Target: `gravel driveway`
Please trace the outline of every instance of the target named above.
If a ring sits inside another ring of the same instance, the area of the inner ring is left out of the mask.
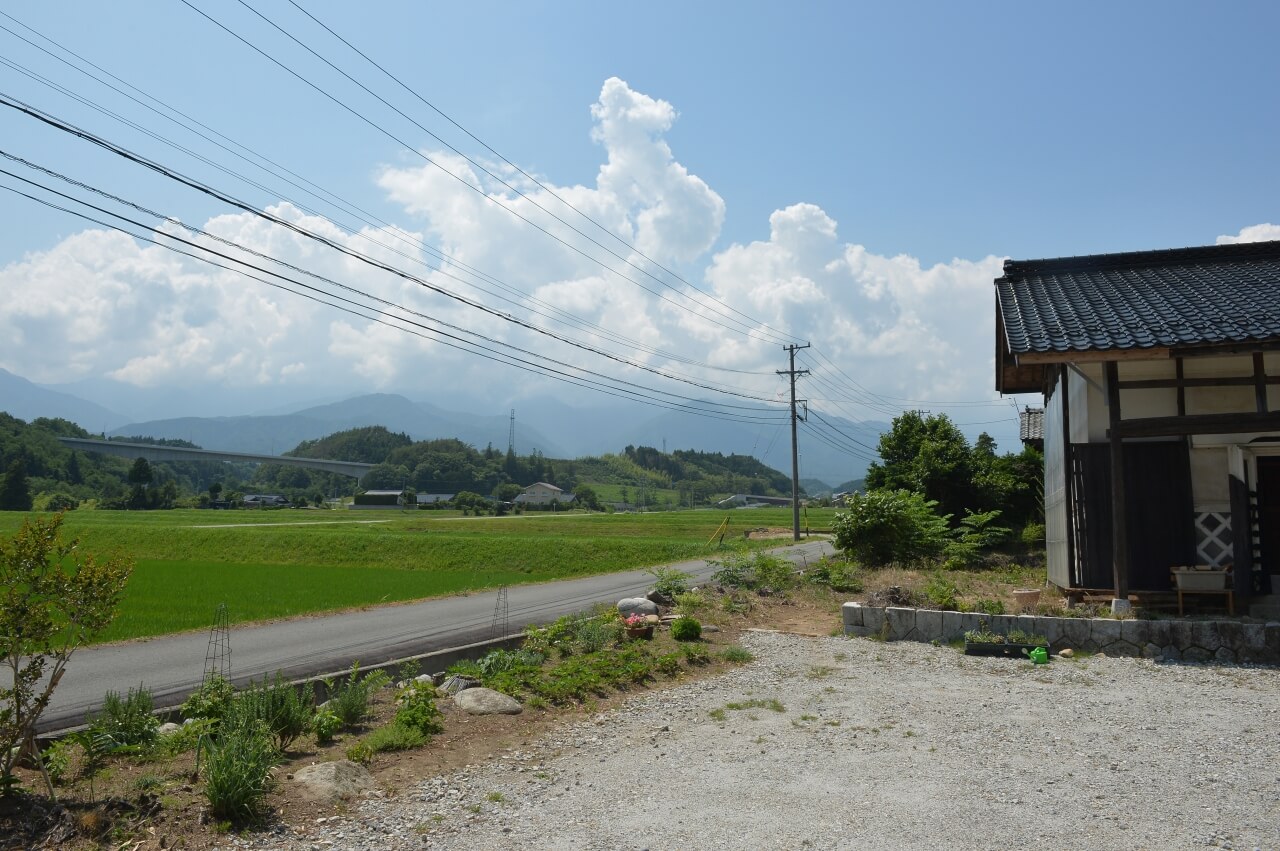
[[[488,763],[353,805],[349,814],[263,836],[227,840],[237,846],[307,849],[456,848],[460,849],[871,848],[1280,848],[1280,671],[1240,667],[1159,665],[1143,660],[1095,657],[1034,666],[1025,661],[968,658],[954,650],[911,643],[882,644],[863,639],[809,638],[758,631],[743,638],[756,660],[722,677],[637,696],[618,708],[566,726]]]

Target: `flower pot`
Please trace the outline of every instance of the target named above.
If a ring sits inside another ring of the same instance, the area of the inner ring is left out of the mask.
[[[654,627],[650,625],[643,626],[625,627],[627,636],[633,639],[637,639],[652,640],[654,632]]]
[[[1047,647],[1044,645],[1034,644],[985,642],[965,642],[965,655],[982,656],[1013,657],[1024,658],[1033,650],[1038,647]]]
[[[1019,589],[1013,591],[1012,594],[1018,611],[1024,612],[1034,608],[1039,602],[1042,592],[1038,589]]]
[[[1216,591],[1225,590],[1227,571],[1216,569],[1199,569],[1191,567],[1180,567],[1172,570],[1179,590],[1188,591]]]

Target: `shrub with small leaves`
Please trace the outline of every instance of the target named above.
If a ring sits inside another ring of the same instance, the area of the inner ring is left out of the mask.
[[[209,719],[215,721],[221,720],[229,711],[235,696],[235,689],[231,682],[216,674],[211,674],[202,685],[188,697],[180,707],[181,716],[190,719]]]
[[[124,697],[113,691],[108,691],[104,697],[101,713],[90,719],[89,728],[94,731],[106,735],[118,746],[148,746],[156,740],[160,723],[153,713],[154,702],[150,691],[140,686],[136,689],[130,688]]]
[[[671,634],[673,639],[682,642],[695,641],[701,638],[702,627],[699,621],[694,618],[685,616],[675,619],[671,625]]]
[[[425,736],[443,731],[442,715],[435,703],[435,687],[428,684],[410,683],[400,690],[396,698],[396,706],[395,723],[415,730]]]
[[[336,733],[341,729],[342,723],[338,716],[327,709],[317,709],[312,715],[309,722],[309,729],[314,735],[318,745],[324,745],[332,742]]]
[[[688,592],[692,575],[672,567],[658,567],[647,570],[654,578],[654,590],[659,594],[669,599],[674,599],[679,595]]]

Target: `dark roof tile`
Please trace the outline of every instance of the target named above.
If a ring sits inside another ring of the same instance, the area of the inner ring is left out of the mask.
[[[1270,341],[1280,338],[1280,241],[1076,257],[1004,262],[1004,275],[995,281],[1008,349],[1012,354],[1188,346],[1213,343]]]

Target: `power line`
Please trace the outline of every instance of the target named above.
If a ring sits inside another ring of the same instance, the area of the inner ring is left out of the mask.
[[[701,314],[669,298],[616,269],[559,236],[451,171],[304,76],[196,6],[188,0],[179,1],[263,57],[374,129],[439,170],[460,184],[576,253],[610,273],[624,279],[677,308],[733,332],[743,334],[749,338],[773,340],[772,336],[758,334],[749,328],[735,328]],[[661,285],[701,306],[706,306],[659,279],[651,273],[571,225],[564,224],[614,258],[646,275]],[[743,323],[719,313],[722,318],[739,325]],[[550,214],[559,221],[564,221]]]
[[[352,237],[365,240],[445,277],[554,322],[585,327],[613,342],[622,343],[654,355],[705,369],[741,374],[764,375],[763,371],[744,370],[710,364],[652,347],[531,296],[471,266],[424,242],[406,239],[402,230],[235,141],[114,75],[46,37],[0,10],[0,14],[144,96],[278,169],[301,180],[335,201],[324,198],[293,180],[253,161],[222,143],[170,116],[1,25],[0,29],[167,120],[174,123],[249,164],[264,171],[330,206],[348,213],[371,227],[385,229],[391,237],[414,248],[420,248],[478,278],[559,315],[554,316],[505,297],[394,247],[348,225],[343,225]],[[255,181],[102,106],[16,63],[0,57],[1,63],[113,119],[267,193],[277,196],[307,212],[334,220],[332,214],[324,214],[297,200]]]
[[[411,95],[499,159],[514,169],[525,178],[631,251],[642,257],[659,269],[699,293],[703,292],[695,285],[647,255],[595,219],[567,200],[492,147],[401,80],[372,58],[293,0],[289,0],[291,5]],[[476,161],[424,128],[420,128],[450,149],[503,183],[523,197],[528,197]],[[295,37],[286,32],[289,37],[348,78],[353,79],[305,45]],[[758,321],[726,304],[724,306],[734,313],[752,322],[768,328],[767,324]],[[242,0],[238,0],[265,20],[267,19]],[[715,299],[711,294],[702,293],[708,297]],[[387,103],[379,97],[382,102]]]
[[[771,402],[768,398],[706,384],[684,377],[674,375],[562,336],[504,312],[473,301],[416,276],[342,245],[326,237],[260,209],[108,141],[90,132],[65,122],[0,92],[0,103],[111,152],[127,160],[143,166],[179,183],[258,217],[316,241],[334,250],[456,301],[495,317],[578,348],[635,368],[706,390],[760,402]]]
[[[396,317],[397,321],[419,328],[422,332],[391,323],[380,316],[364,314],[353,308],[371,309],[343,297],[324,292],[292,279],[173,235],[156,231],[144,224],[48,188],[0,168],[2,173],[123,221],[236,264],[251,268],[351,306],[344,306],[231,267],[203,256],[184,251],[157,239],[134,233],[120,227],[2,184],[1,188],[20,196],[76,217],[125,234],[131,237],[257,281],[376,323],[417,336],[432,334],[436,342],[490,360],[620,398],[641,399],[667,409],[718,419],[739,422],[782,421],[782,416],[762,417],[730,413],[678,403],[619,387],[610,387],[594,381],[543,366],[524,363],[485,347],[402,317]],[[575,370],[616,384],[643,387],[581,368],[569,366]],[[674,398],[690,398],[672,394],[665,394]],[[701,404],[720,404],[692,400]],[[543,356],[534,356],[553,362]],[[372,299],[378,298],[360,293]]]

